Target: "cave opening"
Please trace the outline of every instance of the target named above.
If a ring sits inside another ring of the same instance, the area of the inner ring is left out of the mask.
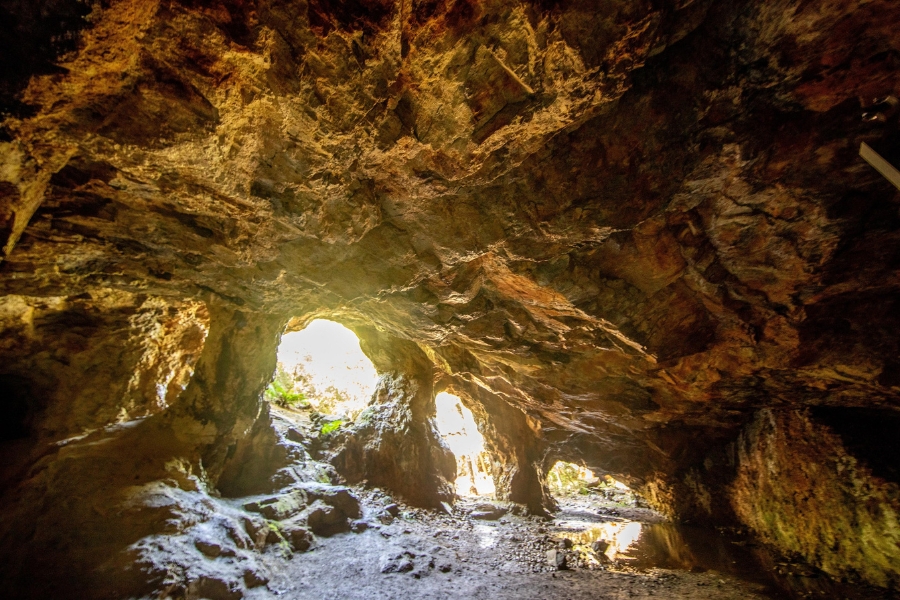
[[[900,483],[900,438],[897,434],[900,429],[900,412],[892,409],[874,408],[817,406],[810,410],[813,418],[823,423],[838,435],[847,451],[866,465],[875,476],[889,482]]]
[[[635,506],[639,504],[638,496],[627,485],[607,474],[600,477],[595,475],[593,471],[585,466],[560,460],[555,462],[548,472],[547,477],[547,485],[552,495],[557,499],[581,496],[589,500],[593,499],[611,501],[622,506]]]
[[[353,422],[370,402],[378,380],[378,374],[372,362],[362,351],[359,339],[355,333],[339,323],[324,319],[314,319],[303,329],[285,333],[278,348],[276,369],[272,382],[265,391],[265,398],[280,408],[295,411],[310,410],[333,418],[324,427],[337,427],[341,422]]]
[[[455,488],[458,496],[483,496],[494,497],[495,487],[491,471],[491,458],[485,447],[484,437],[479,431],[472,412],[462,402],[458,396],[445,392],[441,392],[435,396],[436,423],[442,439],[454,454],[457,465],[457,477],[455,481]]]
[[[554,496],[566,496],[580,493],[589,494],[589,487],[598,481],[591,470],[586,467],[563,461],[557,461],[549,471],[547,476],[548,486]]]

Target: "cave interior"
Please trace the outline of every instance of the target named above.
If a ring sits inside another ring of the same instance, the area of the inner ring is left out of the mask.
[[[900,190],[859,151],[867,146],[887,164],[900,167],[900,4],[891,0],[369,0],[13,0],[0,2],[0,585],[14,598],[453,598],[640,597],[719,598],[896,597],[900,583]],[[299,399],[273,401],[281,340],[321,319],[351,330],[377,375],[359,411],[340,418]],[[483,442],[483,449],[463,456],[436,421],[440,394]],[[758,572],[742,578],[700,561],[728,547]],[[626,562],[629,546],[668,551],[646,570]],[[557,463],[570,464],[575,495],[564,496]],[[564,525],[579,515],[591,521],[581,531]]]

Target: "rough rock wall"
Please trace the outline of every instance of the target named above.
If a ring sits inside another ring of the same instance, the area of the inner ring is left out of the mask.
[[[807,562],[836,577],[860,578],[880,586],[896,585],[900,528],[900,444],[896,435],[900,417],[895,410],[842,407],[814,407],[810,409],[773,408],[760,410],[734,441],[711,451],[699,465],[646,482],[639,490],[650,503],[673,518],[698,524],[713,522],[743,525],[780,551]]]
[[[361,414],[347,433],[343,448],[331,461],[339,473],[352,483],[366,480],[369,485],[385,488],[397,494],[410,504],[425,507],[438,507],[441,502],[453,502],[455,495],[452,483],[456,473],[456,463],[452,453],[443,443],[432,419],[425,416],[428,405],[434,402],[430,384],[401,374],[386,374],[381,377],[373,397],[372,404]]]
[[[0,378],[3,386],[5,427],[13,429],[4,439],[32,436],[46,443],[81,434],[118,422],[123,422],[161,412],[174,402],[187,384],[206,337],[208,322],[205,306],[198,302],[171,302],[164,299],[107,290],[101,290],[72,297],[48,297],[5,296],[0,299]]]
[[[4,517],[0,530],[0,555],[5,566],[0,574],[4,588],[19,597],[102,598],[138,597],[168,588],[183,594],[185,584],[202,588],[191,593],[204,597],[203,581],[221,581],[222,573],[207,572],[216,566],[204,560],[200,542],[207,537],[226,541],[235,559],[231,585],[244,590],[242,571],[257,572],[255,547],[239,514],[212,498],[231,446],[248,434],[262,410],[261,393],[274,371],[275,351],[284,321],[280,318],[227,309],[209,299],[209,336],[203,341],[207,323],[197,319],[197,312],[206,317],[206,308],[190,302],[167,305],[161,300],[126,303],[119,294],[106,302],[56,299],[56,304],[32,300],[32,313],[68,317],[48,320],[49,325],[76,324],[70,314],[91,314],[109,326],[87,329],[91,335],[79,337],[77,326],[54,332],[36,326],[35,332],[58,335],[55,340],[39,346],[42,350],[22,358],[41,366],[54,380],[63,381],[72,366],[40,354],[55,343],[69,351],[73,340],[81,339],[90,363],[71,383],[87,390],[105,390],[111,381],[119,385],[112,390],[128,400],[126,382],[135,379],[146,383],[156,400],[157,384],[165,390],[171,379],[171,370],[156,367],[180,360],[186,369],[196,360],[188,389],[168,398],[168,404],[153,404],[154,411],[137,411],[126,421],[118,411],[107,421],[67,439],[30,439],[25,455],[21,445],[3,445],[4,457],[21,466],[0,499]],[[50,396],[52,402],[35,421],[54,423],[57,410],[96,420],[92,405],[73,404],[63,396]],[[80,354],[66,352],[74,365]]]
[[[402,340],[393,340],[371,328],[359,327],[361,346],[381,374],[370,405],[362,412],[343,437],[342,445],[331,460],[338,472],[352,483],[366,480],[369,485],[383,487],[399,495],[411,504],[426,507],[439,507],[441,502],[453,502],[455,495],[453,484],[456,474],[456,464],[453,454],[443,442],[435,424],[434,379],[434,366],[425,354],[415,345]]]
[[[115,2],[96,10],[75,51],[58,59],[68,72],[32,78],[20,97],[34,112],[4,121],[4,203],[12,212],[2,284],[8,294],[44,289],[77,291],[88,283],[139,287],[190,296],[208,291],[247,309],[298,315],[321,309],[354,311],[393,334],[432,347],[443,369],[473,377],[525,411],[559,447],[587,442],[624,476],[645,479],[702,458],[705,449],[680,431],[701,432],[711,446],[733,436],[754,407],[775,402],[895,404],[896,339],[882,333],[895,327],[897,200],[891,186],[855,156],[859,141],[868,141],[890,157],[896,114],[872,101],[894,91],[897,7],[888,2],[756,5],[718,2],[665,3],[537,4],[510,1],[378,5],[359,12],[307,3],[252,2],[238,5]]]
[[[0,388],[2,420],[0,487],[9,492],[40,457],[56,454],[59,445],[74,441],[102,429],[163,412],[176,401],[189,380],[207,333],[208,315],[203,302],[179,301],[112,290],[95,290],[71,297],[4,296],[0,302]]]
[[[238,442],[248,435],[263,413],[262,392],[271,381],[276,365],[276,353],[286,319],[277,315],[249,313],[217,302],[210,302],[210,331],[193,376],[179,403],[169,416],[178,435],[195,447],[202,465],[214,486],[224,467],[229,454],[235,453]]]
[[[264,403],[259,416],[249,432],[235,443],[234,448],[228,451],[222,473],[217,482],[216,489],[225,497],[239,497],[271,492],[287,483],[276,474],[294,463],[303,463],[308,456],[294,451],[280,439],[274,425],[268,405]]]
[[[808,411],[782,410],[765,410],[760,412],[737,442],[738,474],[729,489],[731,503],[738,517],[768,542],[802,557],[831,575],[840,576],[854,575],[883,586],[899,581],[897,567],[900,562],[900,490],[895,472],[886,480],[864,461],[850,453],[841,436]],[[896,465],[896,444],[894,440],[892,451],[881,459],[884,463]],[[881,433],[876,425],[863,434],[878,437]],[[891,437],[895,437],[897,421],[896,417],[889,424]],[[841,415],[842,419],[854,418],[851,410]],[[883,414],[868,422],[873,423],[886,418]]]

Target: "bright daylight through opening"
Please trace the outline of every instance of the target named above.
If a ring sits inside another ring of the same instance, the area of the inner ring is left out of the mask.
[[[436,420],[438,429],[443,439],[456,457],[457,465],[456,493],[461,496],[482,496],[493,495],[495,491],[494,483],[491,474],[491,458],[485,450],[484,439],[478,429],[471,411],[463,405],[459,397],[442,391],[436,397]]]
[[[613,495],[625,497],[629,495],[629,501],[634,501],[634,496],[628,486],[608,475],[604,475],[602,478],[596,477],[590,469],[573,463],[557,461],[548,473],[547,482],[551,492],[554,496],[583,495],[598,493],[606,497]]]
[[[585,467],[562,461],[558,461],[551,469],[548,474],[548,485],[553,496],[562,496],[582,493],[586,493],[589,488],[599,483],[599,479],[594,476],[593,472]]]
[[[353,420],[369,404],[378,379],[374,366],[361,350],[358,337],[344,326],[332,321],[318,319],[312,321],[304,330],[284,334],[278,350],[278,362],[274,381],[266,391],[266,396],[270,401],[287,408],[311,408],[319,412]]]

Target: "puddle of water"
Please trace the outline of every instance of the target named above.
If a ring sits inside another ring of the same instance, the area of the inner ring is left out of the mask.
[[[498,532],[496,527],[490,526],[483,524],[476,524],[473,531],[477,534],[479,542],[479,547],[483,549],[490,548],[496,545],[499,537]]]
[[[635,542],[640,539],[644,525],[638,522],[629,521],[610,522],[591,524],[585,529],[580,531],[563,533],[562,537],[570,539],[575,546],[582,545],[589,547],[593,541],[604,540],[610,544],[604,553],[612,560],[623,559],[629,559],[627,552]],[[563,522],[563,527],[572,528],[575,522]]]

